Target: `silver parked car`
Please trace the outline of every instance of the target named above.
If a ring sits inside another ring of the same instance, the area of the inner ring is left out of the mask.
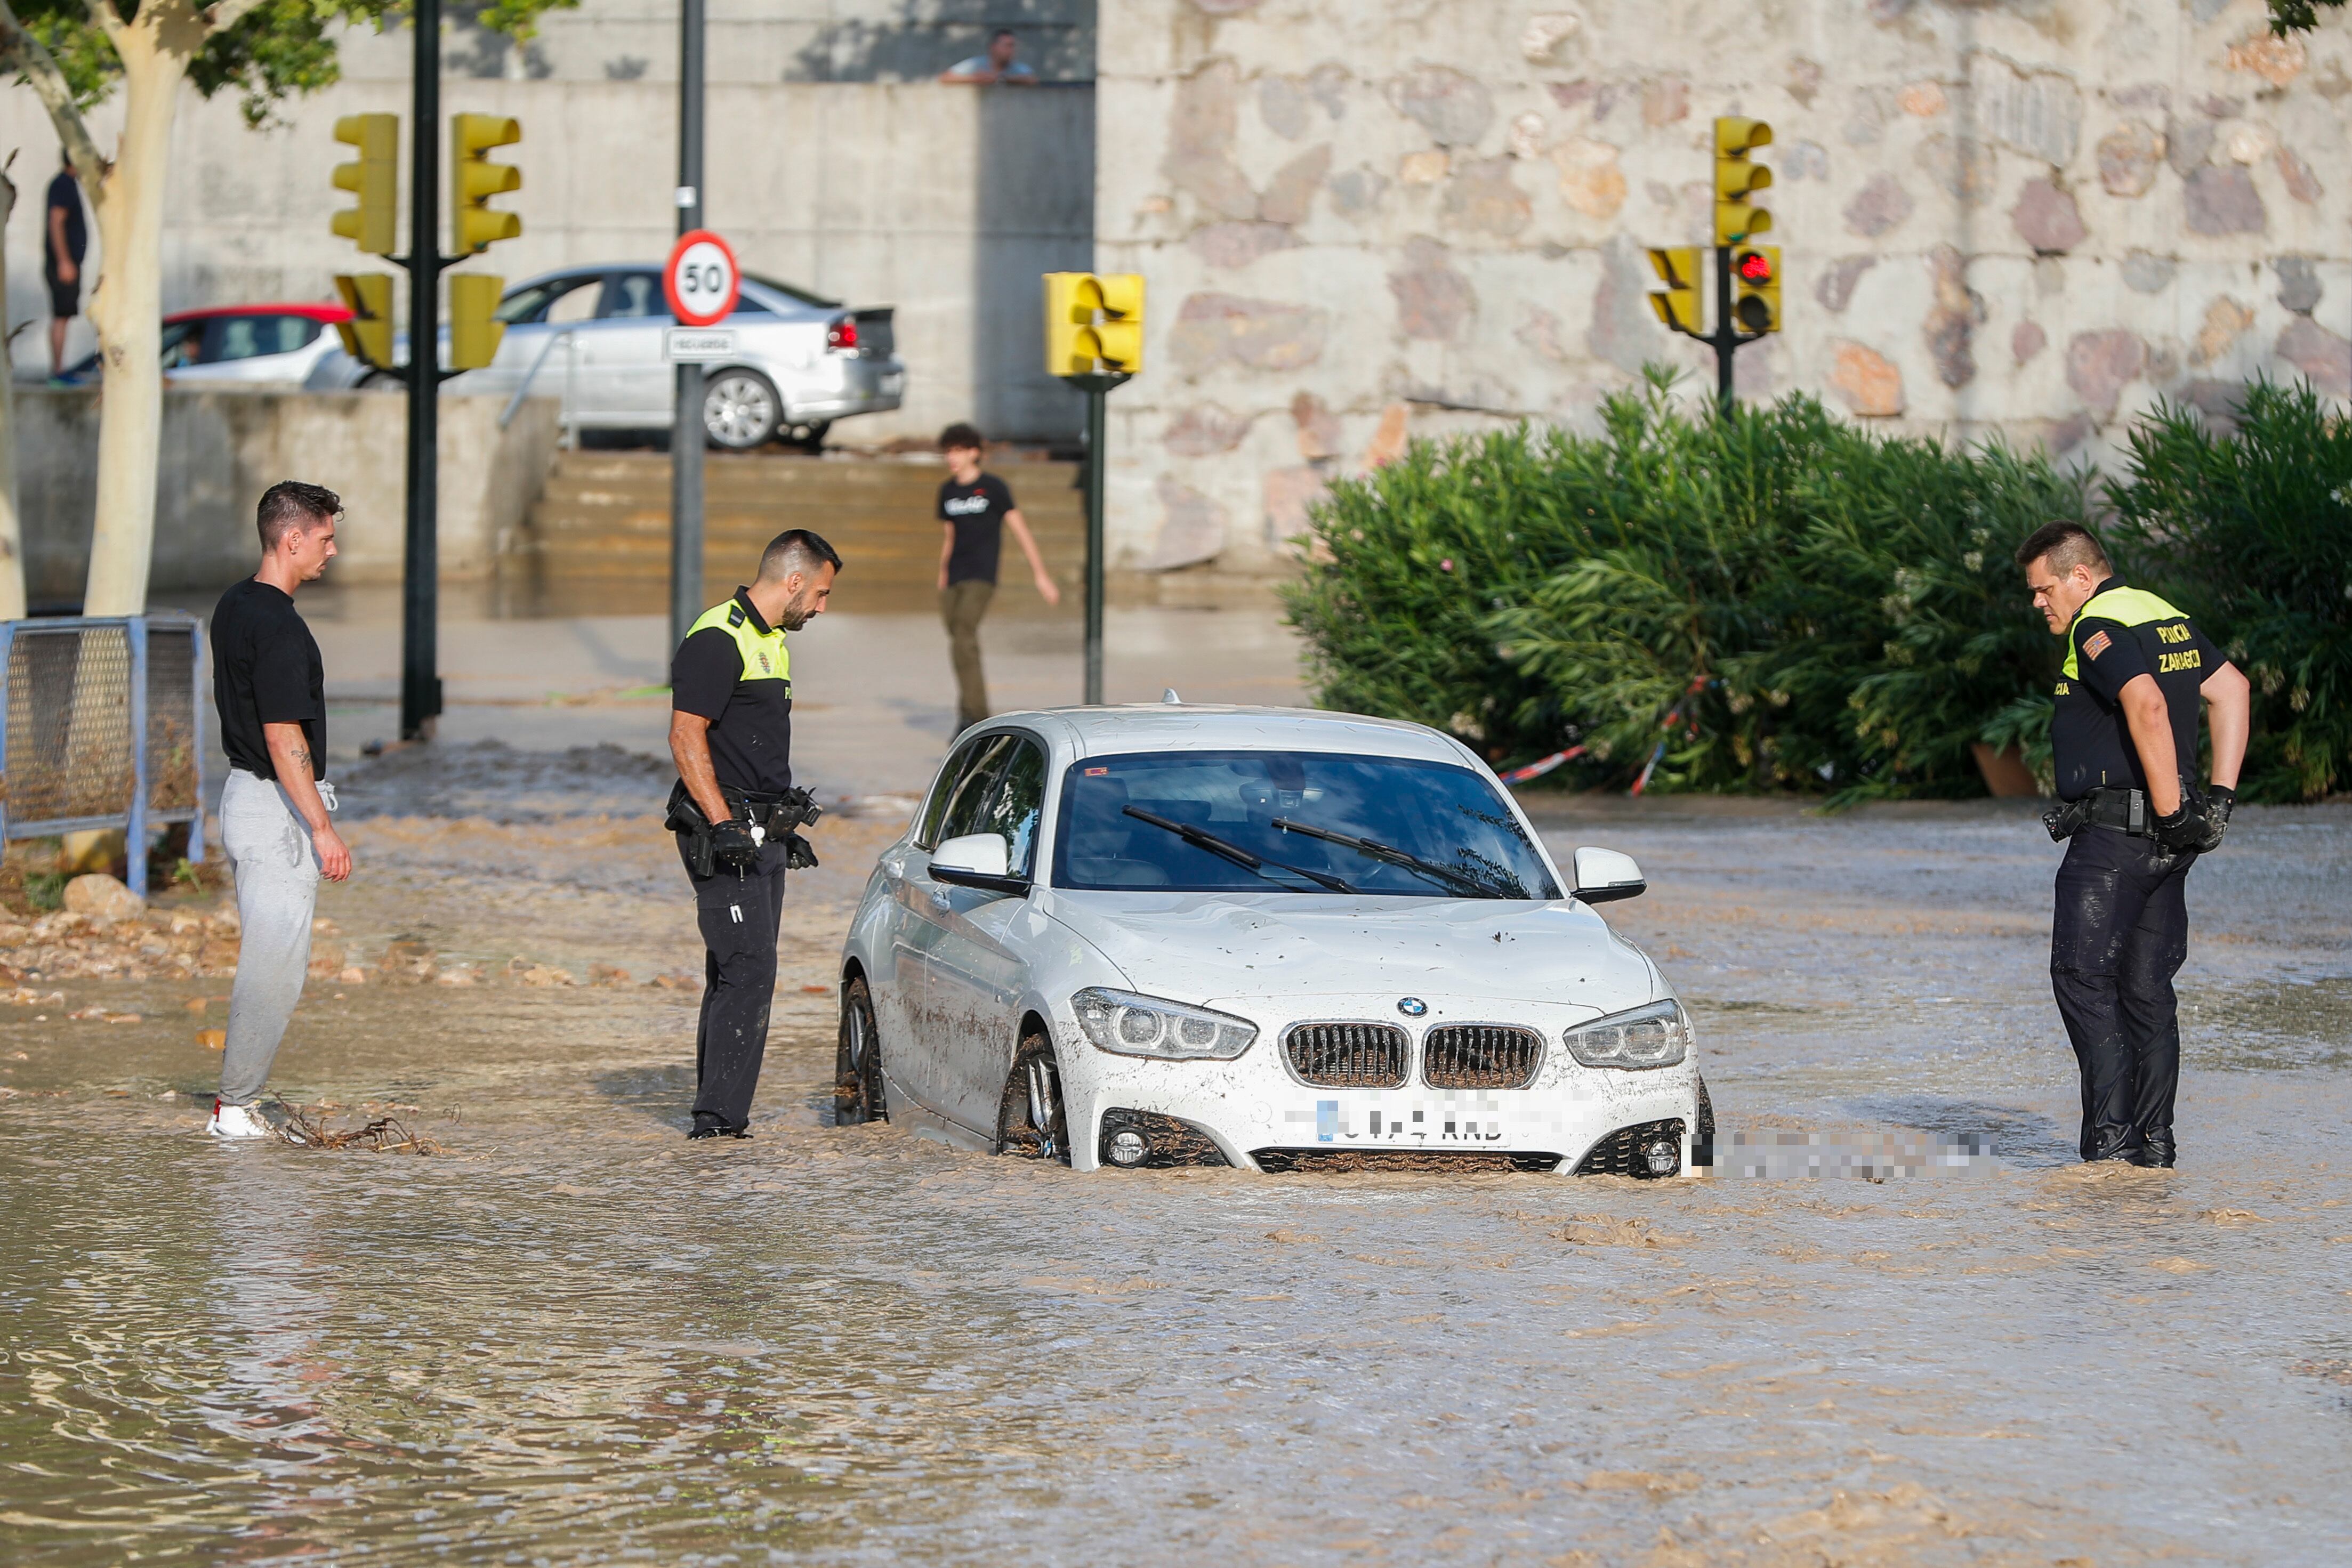
[[[658,265],[618,264],[566,268],[522,282],[505,293],[498,311],[508,329],[493,363],[449,381],[451,392],[511,396],[520,392],[561,398],[575,428],[662,431],[671,426],[675,377],[664,350],[665,331],[677,324],[663,293]],[[721,325],[737,333],[737,358],[706,366],[705,424],[712,444],[737,450],[754,448],[779,435],[814,448],[838,418],[897,409],[904,393],[905,368],[896,356],[890,307],[854,308],[772,279],[745,276],[737,309]],[[401,375],[370,368],[336,350],[328,353],[306,383],[312,391],[401,386]],[[395,357],[405,359],[404,337]]]

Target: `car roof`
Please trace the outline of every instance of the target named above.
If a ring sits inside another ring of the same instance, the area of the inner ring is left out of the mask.
[[[1058,728],[1079,755],[1101,755],[1136,749],[1238,750],[1274,749],[1343,750],[1463,764],[1465,749],[1452,738],[1422,725],[1360,715],[1299,708],[1161,702],[1150,704],[1087,706],[1008,714],[991,721],[991,727],[1025,723],[1040,728]]]
[[[527,288],[559,279],[629,273],[659,275],[665,268],[658,261],[615,261],[561,267],[526,278],[507,287],[502,298],[509,298]],[[741,283],[787,298],[796,308],[815,312],[842,308],[842,302],[754,273],[741,273]]]
[[[305,301],[301,302],[261,303],[199,308],[169,313],[163,318],[163,325],[219,317],[294,315],[332,323],[351,319],[352,312],[339,302]]]

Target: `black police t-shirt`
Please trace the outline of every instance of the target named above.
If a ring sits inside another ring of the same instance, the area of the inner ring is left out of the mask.
[[[2177,773],[2186,779],[2197,777],[2202,684],[2222,664],[2219,652],[2184,613],[2154,595],[2129,590],[2119,579],[2108,579],[2077,615],[2068,632],[2074,671],[2058,680],[2052,734],[2057,793],[2062,800],[2075,800],[2097,788],[2147,789],[2147,779],[2121,705],[2122,688],[2139,674],[2151,675],[2166,702],[2175,746]]]
[[[997,581],[1003,517],[1017,506],[1008,485],[992,474],[982,473],[970,486],[950,480],[940,486],[937,515],[941,521],[953,525],[953,540],[948,566],[948,580],[950,585],[966,580]]]
[[[792,787],[790,754],[792,693],[790,678],[746,678],[743,648],[724,626],[707,626],[689,634],[678,647],[672,664],[673,709],[709,719],[708,741],[717,779],[723,787],[760,793],[781,793]],[[771,630],[740,590],[730,607],[742,614],[746,627],[763,636]]]
[[[289,594],[271,585],[250,578],[231,587],[217,603],[210,625],[216,706],[224,747],[233,766],[268,780],[275,778],[263,726],[275,723],[300,724],[311,758],[313,778],[325,779],[323,663],[317,644]]]

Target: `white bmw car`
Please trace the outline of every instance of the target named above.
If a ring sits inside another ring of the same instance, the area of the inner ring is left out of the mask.
[[[1004,715],[961,737],[906,835],[879,857],[844,949],[836,1122],[887,1119],[972,1148],[1064,1162],[1076,1169],[1205,1165],[1276,1171],[1402,1166],[1668,1176],[1707,1164],[1714,1126],[1686,1015],[1654,964],[1612,933],[1591,906],[1645,891],[1634,862],[1605,849],[1579,849],[1564,880],[1515,801],[1475,755],[1453,738],[1416,725],[1315,712],[1168,704]]]

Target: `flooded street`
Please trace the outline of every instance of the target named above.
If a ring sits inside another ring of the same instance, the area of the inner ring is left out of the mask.
[[[343,1126],[388,1114],[438,1147],[428,1155],[214,1145],[197,1134],[220,1060],[195,1034],[223,1016],[224,978],[57,979],[0,1018],[0,1552],[12,1562],[667,1563],[2327,1563],[2352,1552],[2352,810],[2248,810],[2193,879],[2179,1172],[2075,1166],[2074,1079],[2045,971],[2053,846],[2029,812],[1992,802],[1808,816],[1775,804],[1538,800],[1553,852],[1599,843],[1636,855],[1654,891],[1605,913],[1659,961],[1696,1013],[1728,1163],[1706,1180],[1065,1171],[958,1153],[890,1127],[829,1127],[835,953],[865,873],[911,802],[867,796],[814,831],[824,867],[795,879],[755,1142],[687,1144],[700,954],[673,850],[653,823],[667,770],[609,747],[555,761],[457,745],[344,771],[356,879],[321,894],[321,959],[278,1065],[277,1088]],[[68,1019],[96,1002],[135,1023]]]

